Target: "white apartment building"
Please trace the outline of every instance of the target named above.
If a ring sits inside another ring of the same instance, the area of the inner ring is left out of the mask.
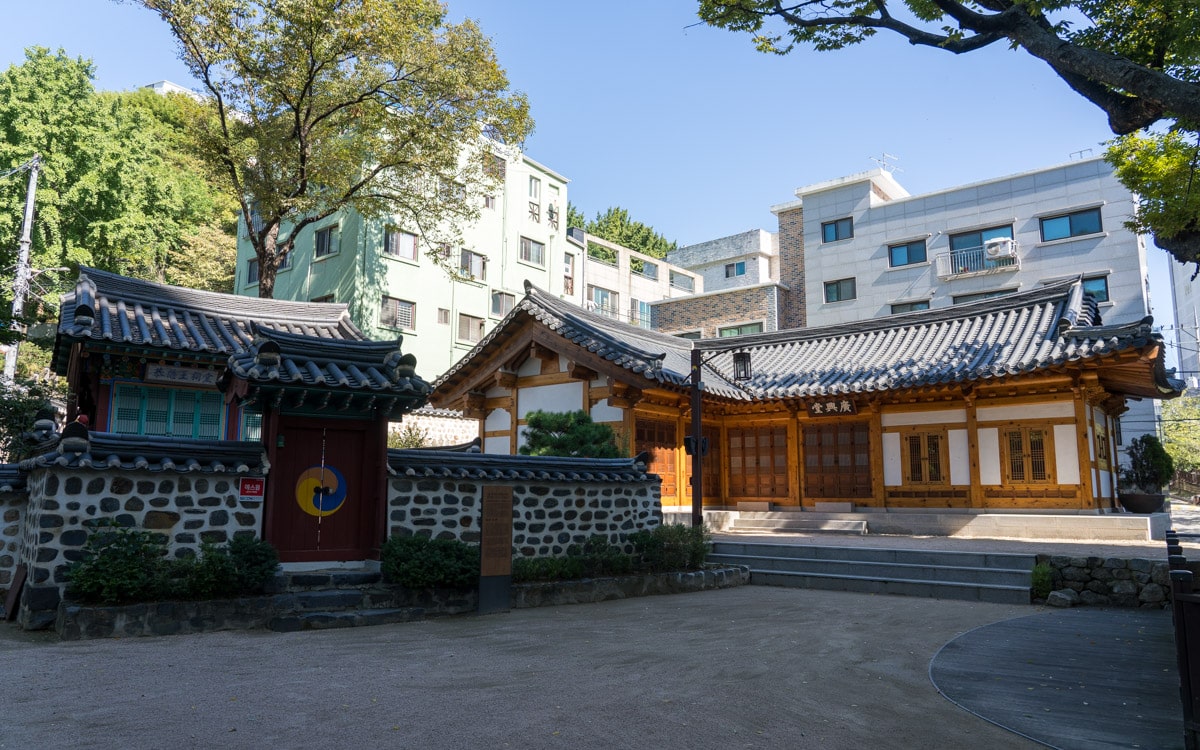
[[[630,249],[572,227],[567,238],[587,254],[583,269],[585,308],[640,327],[650,328],[652,303],[661,300],[676,298],[704,292],[707,283],[701,275],[654,257]]]

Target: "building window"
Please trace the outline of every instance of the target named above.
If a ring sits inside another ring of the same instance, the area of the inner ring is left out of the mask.
[[[399,258],[407,260],[417,260],[417,235],[391,228],[387,228],[384,233],[383,254],[389,257]]]
[[[1104,303],[1110,301],[1107,276],[1098,276],[1100,277],[1087,278],[1083,279],[1082,283],[1084,292],[1091,294],[1097,303]]]
[[[314,256],[318,258],[328,256],[338,252],[338,233],[336,225],[320,229],[315,232],[315,243]]]
[[[545,244],[526,237],[520,237],[520,243],[519,258],[523,261],[540,266],[544,265]]]
[[[278,270],[289,270],[292,266],[292,254],[289,252],[281,255],[278,267]]]
[[[309,301],[316,303],[335,303],[335,295],[331,294],[327,294],[317,297],[313,298]]]
[[[486,264],[487,258],[483,255],[463,248],[460,253],[460,259],[459,270],[462,275],[474,280],[483,281],[486,279]]]
[[[575,254],[566,254],[564,257],[564,267],[563,294],[574,294],[574,288]]]
[[[262,414],[243,411],[242,414],[239,439],[245,441],[256,441],[261,440],[262,432]]]
[[[554,229],[559,229],[559,212],[554,204],[550,204],[547,208],[547,221],[550,227]]]
[[[380,324],[386,326],[411,330],[415,329],[415,303],[387,296],[382,296]]]
[[[726,278],[733,278],[733,277],[745,275],[746,271],[746,265],[744,261],[739,261],[734,263],[726,264],[724,268]]]
[[[985,247],[987,242],[994,239],[1013,239],[1013,232],[1011,224],[980,230],[949,235],[950,257],[951,270],[956,273],[969,273],[982,271],[993,268],[1015,266],[1016,261],[1014,257],[1006,256],[995,258],[988,258]]]
[[[140,435],[185,437],[201,439],[218,439],[222,437],[225,409],[223,395],[213,391],[155,388],[123,384],[117,386],[114,393],[111,430],[116,433]]]
[[[488,178],[495,180],[504,180],[506,176],[506,160],[500,156],[487,151],[484,155],[483,171]]]
[[[483,195],[484,208],[490,210],[494,210],[496,207],[496,196],[492,195]]]
[[[783,427],[762,427],[758,428],[732,428],[728,429],[729,463],[729,494],[734,497],[757,498],[783,498],[788,496],[787,443],[787,429]]]
[[[671,270],[669,273],[669,282],[671,287],[689,292],[693,292],[695,287],[694,277]]]
[[[872,497],[872,488],[869,443],[870,426],[864,422],[839,422],[803,426],[805,496],[815,498],[837,498]]]
[[[680,332],[671,334],[679,338],[690,340],[700,340],[702,337],[702,331],[688,331],[684,332]]]
[[[726,337],[743,335],[763,332],[763,325],[760,321],[759,323],[750,323],[734,326],[718,328],[718,337]]]
[[[248,205],[249,215],[249,223],[247,227],[247,232],[245,236],[249,237],[252,233],[256,234],[262,231],[262,222],[260,212],[260,202],[254,201]]]
[[[529,192],[528,196],[531,201],[536,201],[540,202],[540,190],[541,182],[539,178],[530,175],[529,180]]]
[[[823,242],[833,242],[848,239],[853,237],[853,222],[852,218],[848,217],[833,221],[822,223],[822,238]]]
[[[1096,207],[1058,216],[1041,218],[1040,222],[1041,238],[1045,242],[1103,232],[1100,207]]]
[[[996,297],[1011,293],[1018,290],[1010,289],[996,290],[960,295],[956,295],[952,297],[952,304],[956,305],[965,304],[982,300]]]
[[[856,282],[854,278],[850,278],[824,283],[824,290],[825,302],[828,303],[846,301],[856,299]]]
[[[619,303],[619,297],[618,293],[604,288],[588,285],[588,298],[594,310],[599,313],[611,317],[618,317]]]
[[[902,436],[901,446],[904,483],[910,485],[945,485],[949,483],[948,455],[947,436],[943,430],[909,432]]]
[[[450,309],[440,308],[437,311],[437,322],[441,325],[450,325]]]
[[[1001,430],[1001,444],[1003,479],[1004,483],[1023,484],[1054,484],[1053,468],[1054,464],[1052,432],[1051,427],[1009,427]]]
[[[515,295],[500,291],[492,291],[491,296],[491,315],[498,317],[502,317],[508,314],[515,306]]]
[[[926,310],[930,309],[930,301],[914,301],[916,302],[900,303],[891,305],[891,314],[898,314]]]
[[[458,334],[457,338],[461,341],[476,343],[482,340],[484,329],[485,321],[481,318],[460,313],[458,319]]]
[[[630,324],[645,328],[651,328],[651,305],[647,302],[635,299],[631,299],[630,312]]]
[[[258,284],[260,275],[259,270],[259,262],[257,258],[252,258],[247,261],[247,284]]]
[[[540,223],[540,204],[535,201],[530,201],[528,205],[528,218],[535,223]]]
[[[888,250],[889,256],[889,263],[891,267],[896,267],[927,262],[926,240],[922,239],[911,242],[889,246]]]

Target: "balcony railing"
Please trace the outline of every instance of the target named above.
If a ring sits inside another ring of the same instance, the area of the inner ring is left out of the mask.
[[[937,276],[941,279],[1018,271],[1020,267],[1020,260],[1013,244],[1014,254],[990,257],[984,247],[969,248],[936,255],[935,260]]]

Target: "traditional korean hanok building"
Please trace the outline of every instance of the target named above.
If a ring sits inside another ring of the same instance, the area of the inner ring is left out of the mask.
[[[387,499],[386,423],[424,404],[431,386],[415,374],[415,357],[401,352],[401,340],[369,342],[349,318],[346,305],[268,300],[205,292],[133,279],[83,267],[74,290],[63,297],[52,363],[54,371],[69,378],[68,422],[85,415],[91,432],[147,437],[147,451],[156,445],[176,466],[195,458],[170,454],[170,446],[185,438],[192,454],[244,453],[246,441],[259,444],[270,472],[250,491],[250,529],[276,546],[283,561],[363,560],[373,555],[385,536]]]
[[[1114,457],[1119,439],[1116,419],[1130,399],[1173,398],[1183,386],[1164,371],[1162,339],[1151,330],[1151,318],[1105,326],[1079,278],[968,304],[834,326],[694,341],[633,327],[587,312],[527,284],[525,297],[475,349],[434,384],[433,405],[461,409],[479,419],[485,453],[515,453],[521,443],[524,420],[529,411],[588,410],[595,421],[612,424],[631,453],[647,450],[661,479],[664,510],[691,506],[690,461],[684,438],[692,433],[693,362],[699,361],[702,431],[709,448],[702,465],[704,509],[764,508],[804,510],[1005,512],[1097,513],[1117,509]],[[752,375],[742,383],[734,379],[734,356],[748,357]]]

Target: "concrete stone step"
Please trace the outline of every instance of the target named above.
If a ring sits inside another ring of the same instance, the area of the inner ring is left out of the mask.
[[[375,585],[382,580],[381,572],[372,570],[352,570],[335,569],[331,570],[301,571],[279,571],[267,587],[267,593],[279,593],[322,589],[365,587]]]
[[[1031,586],[1031,567],[1023,569],[898,562],[881,562],[857,560],[737,555],[710,555],[709,560],[716,563],[745,565],[756,571],[773,571],[828,575],[841,575],[889,580],[925,580],[1023,587],[1027,589]]]
[[[804,559],[847,560],[869,562],[892,563],[962,567],[970,567],[1031,570],[1036,561],[1033,554],[989,552],[878,548],[848,545],[844,546],[730,541],[721,540],[714,544],[713,555],[771,557],[790,557]]]
[[[266,627],[277,632],[293,632],[297,631],[370,626],[419,620],[425,616],[424,608],[378,608],[376,609],[364,609],[298,612],[280,615],[272,619]]]
[[[794,518],[795,514],[788,514],[794,517],[781,519],[759,518],[739,518],[734,520],[729,530],[734,533],[740,532],[751,533],[768,533],[772,532],[789,533],[834,533],[863,535],[867,533],[867,522],[862,520],[814,519]]]
[[[938,581],[880,579],[868,577],[751,570],[751,584],[883,594],[1015,604],[1027,604],[1031,601],[1029,587],[988,585]]]

